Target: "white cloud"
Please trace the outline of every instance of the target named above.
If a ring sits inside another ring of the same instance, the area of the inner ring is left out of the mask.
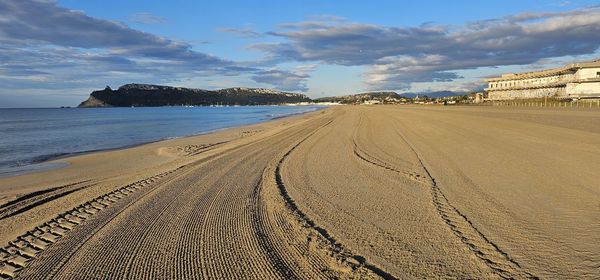
[[[311,61],[327,64],[344,65],[363,65],[371,68],[364,76],[366,85],[373,89],[404,89],[414,82],[423,82],[448,81],[461,78],[455,72],[459,70],[509,65],[524,65],[534,63],[542,59],[595,53],[600,46],[600,8],[592,7],[565,12],[545,13],[524,13],[503,18],[479,21],[459,26],[450,26],[427,24],[415,27],[390,27],[339,20],[325,20],[313,19],[303,22],[280,24],[280,30],[268,33],[283,38],[283,42],[253,44],[251,48],[266,53],[266,59],[273,62],[294,61],[306,62]]]
[[[275,68],[258,72],[250,78],[256,82],[275,85],[277,89],[288,91],[300,91],[304,92],[308,90],[307,84],[307,80],[310,76],[309,73],[315,70],[316,65],[310,64],[298,66],[291,70],[283,70]]]

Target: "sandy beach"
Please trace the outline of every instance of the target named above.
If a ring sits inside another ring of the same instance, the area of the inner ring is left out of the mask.
[[[202,135],[152,143],[132,148],[88,154],[57,160],[70,163],[64,168],[0,179],[0,272],[0,279],[351,279],[592,279],[600,277],[600,109],[580,110],[565,108],[522,108],[479,106],[377,106],[337,106],[303,115]]]

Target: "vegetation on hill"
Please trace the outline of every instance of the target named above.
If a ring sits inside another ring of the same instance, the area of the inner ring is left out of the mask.
[[[347,104],[362,103],[369,100],[377,100],[383,103],[387,101],[397,101],[403,97],[395,92],[365,92],[367,93],[362,93],[350,95],[329,97],[320,98],[315,100],[317,102],[338,102],[343,104]]]
[[[302,94],[282,92],[270,89],[250,88],[232,88],[217,90],[194,89],[177,87],[153,85],[141,84],[127,84],[120,87],[116,90],[107,87],[103,90],[95,91],[91,93],[89,98],[81,103],[78,107],[119,107],[142,106],[173,106],[186,105],[203,106],[219,104],[222,105],[273,105],[287,103],[307,102],[311,101],[308,97]]]

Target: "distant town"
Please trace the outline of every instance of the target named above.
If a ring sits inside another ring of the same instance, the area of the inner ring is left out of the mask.
[[[410,94],[406,96],[392,92],[374,92],[335,97],[317,99],[316,102],[325,102],[331,104],[364,104],[368,105],[381,104],[442,104],[446,105],[461,104],[474,104],[490,102],[513,102],[512,104],[528,102],[541,102],[543,99],[546,105],[549,100],[556,102],[588,102],[600,104],[600,60],[572,63],[559,68],[547,69],[533,72],[504,74],[499,77],[485,79],[488,85],[482,92],[460,93],[450,91],[416,94]]]

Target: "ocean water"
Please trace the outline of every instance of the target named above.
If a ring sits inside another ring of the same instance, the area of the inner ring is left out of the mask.
[[[217,130],[262,122],[277,118],[319,110],[322,106],[241,106],[239,107],[154,107],[132,108],[75,108],[21,109],[0,109],[0,177],[10,176],[37,170],[57,167],[62,164],[44,162],[58,157],[81,153],[126,147],[166,139],[206,133]]]

